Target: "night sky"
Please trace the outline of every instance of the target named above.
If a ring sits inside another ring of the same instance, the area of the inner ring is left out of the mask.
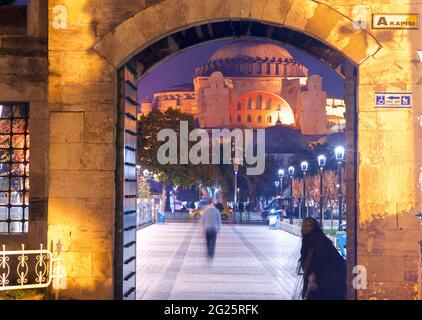
[[[152,98],[153,93],[172,86],[185,83],[191,83],[193,76],[195,67],[199,66],[207,62],[213,53],[233,40],[221,40],[214,42],[209,42],[176,54],[168,59],[153,67],[141,80],[138,85],[138,93],[140,100],[147,97]],[[291,54],[296,61],[305,65],[309,70],[309,76],[313,74],[319,74],[323,79],[323,88],[327,92],[329,97],[344,98],[344,84],[342,78],[325,65],[305,52],[290,46],[283,45]]]

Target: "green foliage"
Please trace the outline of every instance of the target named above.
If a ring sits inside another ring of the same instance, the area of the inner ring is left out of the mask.
[[[41,289],[27,289],[25,290],[21,289],[23,290],[18,290],[4,291],[4,292],[0,294],[0,300],[15,300],[30,299],[36,296],[38,296],[43,295],[44,297],[45,290]]]
[[[180,186],[184,188],[188,188],[196,184],[212,185],[216,183],[219,172],[215,165],[170,164],[168,165],[161,165],[157,159],[157,154],[160,147],[164,142],[157,142],[157,136],[160,130],[165,128],[173,130],[180,134],[180,121],[187,121],[190,129],[195,128],[195,120],[193,116],[189,114],[181,112],[177,109],[170,108],[164,112],[156,110],[142,117],[138,125],[139,129],[138,150],[138,164],[152,172],[158,175],[158,180],[165,185],[171,184]],[[195,143],[189,141],[189,148]]]
[[[151,187],[148,182],[147,178],[140,176],[142,177],[138,177],[137,181],[138,185],[138,198],[143,199],[150,199],[151,197]]]

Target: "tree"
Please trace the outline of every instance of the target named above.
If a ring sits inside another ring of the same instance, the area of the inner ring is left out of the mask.
[[[194,185],[201,183],[207,185],[212,185],[218,182],[219,174],[218,169],[212,165],[206,165],[180,164],[180,161],[176,164],[161,165],[156,158],[160,147],[164,142],[159,142],[157,136],[161,129],[172,129],[180,136],[180,121],[187,121],[190,129],[195,128],[195,120],[193,116],[176,109],[170,108],[164,112],[157,110],[151,112],[140,119],[138,126],[138,131],[139,135],[138,144],[138,157],[137,162],[144,168],[157,175],[158,180],[163,186],[163,199],[162,204],[164,205],[167,194],[167,189],[169,185],[180,186],[184,188],[189,188]],[[189,147],[193,146],[194,142],[189,142]],[[178,146],[178,154],[180,157],[180,146]]]

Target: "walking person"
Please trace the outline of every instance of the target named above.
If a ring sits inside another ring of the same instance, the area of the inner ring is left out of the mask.
[[[302,298],[305,300],[346,300],[346,263],[335,247],[332,242],[324,233],[320,227],[317,220],[313,218],[304,218],[301,231],[302,235],[302,245],[301,250],[300,265],[303,271],[303,285]]]
[[[202,220],[202,224],[203,230],[205,234],[207,245],[207,251],[209,259],[214,257],[217,235],[220,230],[221,224],[221,216],[219,210],[213,206],[209,205],[203,209]]]

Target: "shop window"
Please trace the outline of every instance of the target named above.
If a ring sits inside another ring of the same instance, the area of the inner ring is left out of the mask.
[[[28,122],[29,108],[27,104],[0,104],[0,233],[23,233],[28,231],[29,201],[29,152],[30,140]]]

